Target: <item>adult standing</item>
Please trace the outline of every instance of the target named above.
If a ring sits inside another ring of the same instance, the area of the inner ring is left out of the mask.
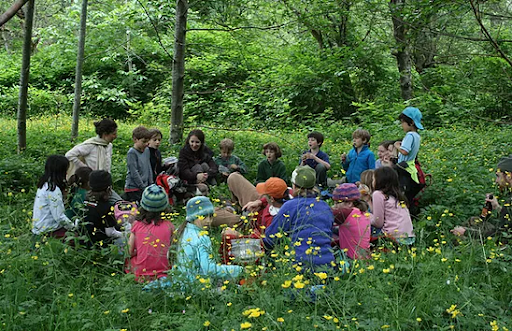
[[[67,173],[68,178],[73,175],[78,168],[83,167],[88,167],[93,170],[103,170],[109,173],[111,172],[111,163],[113,147],[112,143],[117,137],[117,124],[111,119],[104,118],[100,121],[94,122],[95,130],[97,136],[86,140],[82,143],[75,146],[65,154],[70,162],[70,166]],[[123,199],[116,192],[112,190],[111,198],[108,200],[111,204]]]
[[[113,146],[112,143],[117,137],[117,125],[112,119],[104,119],[100,121],[94,122],[95,129],[97,136],[86,140],[82,143],[75,146],[65,154],[70,162],[70,168],[68,171],[68,176],[73,175],[78,168],[87,166],[93,170],[104,170],[110,173],[111,171],[111,162]]]

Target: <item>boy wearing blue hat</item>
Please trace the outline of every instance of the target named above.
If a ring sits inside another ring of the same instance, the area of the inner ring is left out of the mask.
[[[421,139],[419,133],[418,135],[418,130],[423,130],[424,128],[421,123],[422,115],[418,108],[410,107],[406,107],[403,111],[398,118],[400,120],[402,128],[406,132],[406,136],[404,138],[401,142],[397,142],[395,146],[399,152],[398,162],[406,161],[406,162],[415,160],[419,151]]]
[[[397,170],[401,187],[407,199],[409,208],[412,214],[415,214],[417,210],[413,207],[413,200],[416,195],[424,186],[424,184],[420,183],[418,169],[416,162],[416,159],[419,151],[421,140],[418,130],[424,129],[421,123],[422,115],[418,108],[410,107],[406,107],[398,117],[402,127],[406,134],[403,140],[395,142],[395,148],[399,151],[398,156]]]

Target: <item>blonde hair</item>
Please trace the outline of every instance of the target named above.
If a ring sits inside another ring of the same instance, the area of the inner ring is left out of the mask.
[[[360,183],[365,185],[373,191],[373,184],[374,174],[374,170],[370,169],[362,172],[360,178]]]
[[[229,139],[230,138],[226,138],[220,141],[219,147],[221,150],[225,149],[229,152],[232,152],[234,149],[234,144],[233,140]]]

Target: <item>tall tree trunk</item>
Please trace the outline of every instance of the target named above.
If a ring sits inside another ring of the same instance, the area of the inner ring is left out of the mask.
[[[72,140],[76,139],[78,135],[79,120],[79,116],[81,105],[82,81],[82,71],[84,59],[85,45],[86,32],[87,12],[87,8],[88,0],[82,0],[82,6],[80,20],[80,27],[78,44],[77,59],[76,69],[75,86],[74,96],[73,113],[73,117],[71,135]]]
[[[0,16],[0,26],[2,26],[7,22],[20,10],[23,5],[29,1],[30,0],[16,0],[6,12]]]
[[[28,99],[28,89],[30,66],[30,62],[32,43],[32,30],[34,14],[35,0],[29,0],[28,5],[26,9],[24,39],[21,71],[20,80],[20,86],[17,119],[17,129],[18,133],[17,142],[17,150],[19,154],[26,149],[26,118]]]
[[[183,108],[184,86],[185,62],[185,50],[186,32],[188,5],[188,0],[177,0],[176,7],[176,18],[173,67],[172,73],[171,120],[169,143],[174,144],[180,142],[183,134]]]
[[[407,33],[407,29],[404,20],[403,10],[406,0],[390,0],[389,4],[392,18],[393,28],[393,32],[396,43],[396,49],[393,53],[397,60],[397,64],[400,75],[400,82],[401,96],[405,101],[413,98],[412,87],[411,62],[409,47],[410,49]]]

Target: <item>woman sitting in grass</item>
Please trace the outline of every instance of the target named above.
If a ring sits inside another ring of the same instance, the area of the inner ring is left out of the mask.
[[[295,256],[291,257],[297,270],[305,271],[310,270],[331,269],[334,262],[333,252],[331,248],[332,228],[334,218],[331,209],[327,203],[317,198],[319,192],[314,189],[316,182],[316,175],[315,170],[308,166],[298,166],[294,171],[291,178],[294,198],[285,202],[265,232],[264,245],[267,250],[272,250],[281,238],[288,236],[291,240],[291,250],[295,251]]]

